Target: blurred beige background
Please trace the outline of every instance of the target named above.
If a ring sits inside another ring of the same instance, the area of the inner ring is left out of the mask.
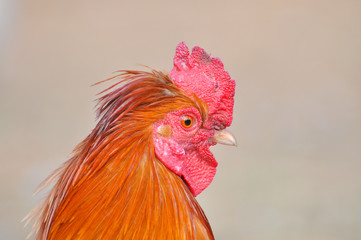
[[[118,69],[140,69],[139,63],[163,70],[170,70],[176,45],[184,40],[191,47],[197,44],[223,60],[226,69],[237,83],[234,122],[230,129],[238,138],[238,147],[217,146],[212,149],[219,163],[218,171],[214,181],[198,198],[210,221],[217,239],[278,240],[282,239],[343,240],[361,240],[361,0],[315,0],[293,1],[280,0],[258,1],[90,1],[0,0],[0,144],[1,156],[0,179],[0,240],[24,239],[29,230],[19,222],[45,194],[32,197],[32,192],[41,181],[70,156],[71,151],[94,127],[94,99],[103,86],[89,87],[94,83],[109,77]]]

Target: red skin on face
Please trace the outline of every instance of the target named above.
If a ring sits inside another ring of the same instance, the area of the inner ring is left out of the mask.
[[[235,88],[235,82],[224,69],[223,64],[219,58],[211,58],[201,47],[194,47],[191,54],[183,41],[177,47],[174,59],[174,67],[170,74],[174,83],[192,97],[195,95],[207,105],[208,109],[207,116],[209,117],[203,122],[197,109],[194,108],[181,110],[167,114],[165,118],[154,125],[153,138],[156,155],[166,166],[180,176],[184,178],[194,196],[203,191],[212,181],[216,172],[217,162],[210,150],[210,146],[216,144],[209,140],[214,134],[216,130],[220,130],[230,126],[232,119]],[[192,115],[196,121],[190,129],[183,129],[180,121],[184,114]],[[165,125],[171,126],[172,136],[164,137],[157,135],[158,128]]]
[[[157,157],[170,169],[178,175],[184,178],[194,196],[198,195],[201,192],[210,184],[214,177],[216,170],[217,162],[210,151],[210,146],[215,144],[209,140],[214,134],[214,129],[206,129],[202,127],[203,123],[199,111],[195,108],[188,108],[174,112],[168,113],[165,118],[153,125],[153,140]],[[184,116],[191,116],[193,119],[193,124],[189,129],[182,126],[181,121]],[[171,136],[163,137],[157,132],[164,126],[168,126],[171,128],[172,132]]]

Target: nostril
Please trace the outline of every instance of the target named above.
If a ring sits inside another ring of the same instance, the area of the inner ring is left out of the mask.
[[[217,125],[215,125],[214,128],[214,130],[219,131],[217,130],[221,130],[221,127]]]

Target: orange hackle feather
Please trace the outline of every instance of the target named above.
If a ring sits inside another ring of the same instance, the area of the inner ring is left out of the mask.
[[[89,136],[76,147],[72,158],[66,162],[64,166],[50,177],[49,181],[58,178],[56,183],[40,209],[41,213],[36,225],[37,240],[54,239],[208,239],[214,239],[212,231],[207,219],[199,205],[186,184],[180,177],[163,165],[156,157],[152,139],[152,127],[154,123],[164,118],[167,113],[189,107],[196,107],[202,115],[203,119],[207,118],[207,106],[195,96],[191,97],[173,83],[168,75],[155,71],[150,73],[141,71],[121,71],[117,77],[121,80],[103,92],[103,96],[99,100],[99,107],[98,112],[99,122]]]

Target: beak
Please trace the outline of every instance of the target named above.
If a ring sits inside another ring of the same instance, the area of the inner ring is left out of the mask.
[[[224,129],[223,130],[217,131],[215,131],[215,133],[213,137],[211,139],[212,142],[216,143],[225,144],[223,145],[237,146],[237,143],[235,137],[228,131]]]

